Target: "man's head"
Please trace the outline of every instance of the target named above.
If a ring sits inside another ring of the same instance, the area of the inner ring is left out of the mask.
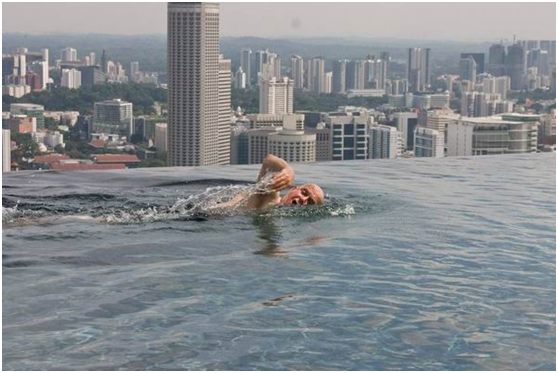
[[[281,200],[281,205],[318,205],[322,204],[325,198],[324,192],[318,185],[314,184],[306,184],[299,187],[293,187]]]

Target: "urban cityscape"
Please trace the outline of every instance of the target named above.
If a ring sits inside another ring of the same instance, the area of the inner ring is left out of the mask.
[[[526,40],[514,35],[512,41],[491,43],[487,51],[463,50],[453,57],[458,63],[452,74],[439,67],[433,72],[433,49],[418,45],[405,48],[403,57],[394,58],[388,51],[364,55],[360,58],[334,59],[321,56],[280,55],[271,49],[256,49],[247,44],[233,55],[223,55],[219,49],[219,4],[187,5],[168,3],[167,71],[143,71],[139,61],[131,61],[128,65],[112,59],[100,44],[101,53],[68,46],[60,50],[30,50],[24,44],[12,50],[3,50],[3,172],[31,169],[74,170],[114,169],[141,167],[230,165],[260,163],[269,152],[291,162],[313,162],[428,157],[443,157],[546,152],[555,150],[556,40]],[[322,110],[304,106],[308,97],[315,101],[338,103]],[[181,36],[188,30],[196,30],[188,39]]]

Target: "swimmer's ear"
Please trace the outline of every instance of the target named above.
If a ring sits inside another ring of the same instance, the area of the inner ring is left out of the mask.
[[[324,194],[324,200],[326,200],[330,199],[330,195],[328,194]]]

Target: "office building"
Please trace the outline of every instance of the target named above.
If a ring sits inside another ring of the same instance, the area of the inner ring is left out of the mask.
[[[279,157],[291,163],[305,163],[316,162],[316,134],[309,134],[302,131],[293,130],[284,128],[283,130],[268,135],[268,149],[269,153]]]
[[[167,123],[156,123],[155,126],[155,148],[160,151],[167,151]]]
[[[66,88],[73,89],[78,89],[81,85],[81,72],[75,69],[63,69],[62,72],[61,82],[61,86]]]
[[[248,130],[248,164],[261,164],[269,152],[268,147],[268,136],[269,134],[277,132],[278,129],[275,127],[263,127],[258,129]]]
[[[255,129],[267,127],[281,127],[290,128],[299,131],[304,131],[305,114],[250,114],[246,116],[249,121],[249,129]]]
[[[304,62],[303,58],[297,55],[291,55],[291,64],[290,77],[293,81],[294,89],[304,89]]]
[[[555,143],[556,139],[556,111],[552,110],[550,114],[542,115],[539,128],[539,143]]]
[[[29,117],[32,117],[36,119],[36,126],[38,130],[44,128],[44,107],[41,105],[26,103],[14,103],[10,105],[10,113],[12,116],[19,115],[25,115]]]
[[[219,19],[219,3],[168,3],[168,34],[167,51],[168,73],[168,141],[167,166],[194,166],[213,165],[219,163]]]
[[[500,94],[501,99],[505,100],[509,91],[511,87],[511,82],[510,77],[506,76],[494,77],[490,76],[485,78],[482,82],[483,86],[483,92],[489,94]]]
[[[99,66],[93,65],[88,66],[84,66],[76,68],[81,74],[81,86],[91,86],[99,84],[103,84],[107,81],[107,76],[102,71]]]
[[[476,64],[476,73],[479,74],[485,73],[485,54],[483,53],[461,53],[461,59],[465,59],[469,57],[473,58]]]
[[[520,44],[515,44],[508,47],[507,51],[506,62],[506,73],[510,78],[510,86],[511,90],[522,90],[524,86],[523,81],[524,68],[525,60],[524,61],[525,53],[523,48]]]
[[[415,132],[414,147],[414,153],[415,157],[444,157],[444,135],[436,130],[425,128],[417,127]]]
[[[308,134],[312,134],[316,136],[316,154],[315,158],[317,162],[331,161],[332,159],[331,141],[330,138],[331,134],[331,130],[325,126],[325,123],[318,123],[315,127],[311,128],[306,128],[305,131]]]
[[[488,72],[492,75],[497,77],[506,75],[506,50],[504,45],[500,44],[493,44],[489,49],[488,68]]]
[[[11,134],[9,129],[2,129],[2,172],[11,172]]]
[[[444,145],[447,140],[447,129],[450,121],[455,120],[459,118],[459,114],[448,108],[442,109],[434,109],[426,111],[426,122],[425,127],[436,131],[444,137]]]
[[[325,93],[325,59],[322,57],[315,57],[308,61],[307,62],[306,76],[307,78],[307,89],[312,92],[319,93]]]
[[[510,114],[503,114],[505,115],[475,118],[463,118],[450,122],[448,129],[447,156],[469,156],[526,153],[534,153],[537,149],[537,129],[539,122],[539,116],[532,115]]]
[[[418,114],[415,112],[402,112],[394,114],[394,118],[396,125],[397,130],[401,133],[402,145],[402,149],[412,151],[414,144],[414,137],[415,129],[418,123]]]
[[[130,64],[130,76],[132,81],[135,81],[140,72],[139,66],[139,62],[137,61],[132,61]]]
[[[361,60],[354,60],[348,62],[346,66],[346,81],[345,90],[361,90],[365,89],[366,80],[365,77],[365,61]]]
[[[61,50],[61,61],[64,62],[73,62],[78,60],[77,57],[77,50],[73,48],[68,47]]]
[[[330,140],[332,152],[332,161],[355,160],[361,160],[368,159],[369,133],[369,129],[370,119],[368,115],[362,112],[341,112],[337,113],[329,113],[325,119],[326,126],[331,129],[331,133]]]
[[[347,66],[348,60],[336,60],[333,64],[332,88],[332,92],[337,93],[345,93],[346,89],[347,70]]]
[[[133,133],[133,103],[122,101],[121,98],[94,103],[94,114],[92,126],[92,133],[112,135],[118,135],[130,137]]]
[[[240,66],[235,74],[234,81],[234,85],[236,89],[246,89],[247,87],[247,76],[245,72],[243,70]]]
[[[245,75],[246,77],[246,87],[251,87],[251,82],[252,78],[251,74],[252,62],[252,52],[250,48],[244,48],[241,50],[240,61],[240,67]]]
[[[409,83],[409,91],[413,93],[426,91],[430,84],[430,48],[409,48],[408,52],[407,69],[407,79]]]
[[[218,89],[219,99],[218,103],[219,117],[218,140],[218,160],[217,164],[224,165],[230,164],[230,140],[231,114],[231,83],[232,79],[231,70],[231,60],[227,59],[219,59],[219,80]]]
[[[460,63],[460,76],[462,80],[466,80],[470,81],[474,84],[476,82],[477,68],[477,64],[472,56],[467,56],[469,57],[461,58]]]
[[[261,50],[256,52],[255,55],[255,64],[252,69],[253,80],[257,82],[258,86],[260,84],[260,80],[259,77],[262,73],[263,72],[264,64],[268,63],[269,56],[270,52],[266,49],[267,50]]]
[[[274,78],[263,80],[261,82],[259,98],[259,112],[263,114],[293,114],[293,80],[285,77],[279,80]]]
[[[369,148],[369,159],[388,159],[400,157],[402,144],[401,134],[395,127],[384,125],[372,125],[369,129],[370,133]]]
[[[235,165],[242,164],[249,164],[249,146],[248,129],[243,126],[233,126],[231,129],[231,164]]]

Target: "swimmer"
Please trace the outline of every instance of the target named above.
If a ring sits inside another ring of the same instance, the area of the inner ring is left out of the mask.
[[[260,181],[264,176],[270,172],[275,173],[272,179],[271,192],[251,195],[248,199],[246,207],[253,209],[261,209],[276,205],[319,205],[323,203],[325,196],[323,191],[318,185],[311,183],[300,186],[292,186],[285,196],[281,197],[280,192],[288,188],[293,183],[295,176],[294,170],[286,161],[273,155],[269,154],[264,161],[260,170],[257,181]]]

